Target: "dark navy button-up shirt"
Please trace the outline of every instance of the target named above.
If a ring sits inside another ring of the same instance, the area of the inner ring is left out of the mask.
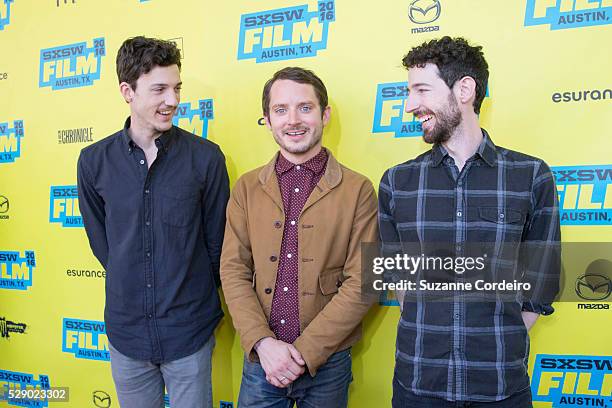
[[[219,284],[219,264],[225,224],[225,210],[229,194],[229,185],[224,156],[216,144],[174,126],[155,140],[158,151],[155,161],[148,167],[144,151],[133,142],[128,134],[129,117],[123,130],[83,149],[78,161],[79,204],[88,238],[94,254],[106,270],[106,291],[105,324],[110,343],[121,353],[135,359],[161,363],[190,355],[199,350],[212,334],[223,314],[217,291]]]

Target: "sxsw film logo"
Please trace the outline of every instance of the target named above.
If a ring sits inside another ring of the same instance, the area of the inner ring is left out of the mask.
[[[424,25],[433,23],[440,17],[442,8],[439,0],[412,0],[409,5],[408,14],[409,19],[414,23],[420,25]],[[412,33],[421,33],[426,32],[439,31],[440,27],[437,25],[432,25],[430,26],[416,27],[411,30]]]
[[[595,165],[593,166],[561,166],[552,168],[555,177],[559,200],[560,216],[562,225],[612,225],[612,165]]]
[[[15,2],[13,1],[15,0],[0,0],[0,31],[4,29],[5,25],[6,27],[10,22],[10,13],[11,3]]]
[[[552,402],[552,408],[564,408],[589,406],[602,407],[612,407],[612,358],[605,356],[558,355],[537,354],[535,362],[531,385],[534,402]]]
[[[63,318],[62,352],[74,354],[76,358],[104,361],[110,361],[110,355],[108,349],[108,340],[106,335],[104,322],[86,320]]]
[[[0,163],[11,163],[21,156],[21,140],[24,136],[24,129],[23,120],[14,120],[11,128],[9,122],[0,122]]]
[[[395,137],[410,137],[422,135],[422,127],[420,122],[411,114],[405,112],[404,108],[408,93],[407,82],[397,82],[393,83],[386,83],[378,84],[377,90],[372,133],[385,133],[390,132],[394,133]]]
[[[49,221],[52,223],[61,223],[62,227],[83,227],[83,222],[78,203],[78,190],[76,185],[70,186],[51,186],[50,191],[50,212]]]
[[[105,56],[105,38],[97,38],[93,40],[93,46],[88,48],[86,42],[83,42],[43,49],[40,52],[39,87],[50,87],[55,90],[88,86],[93,85],[94,81],[100,79],[102,57]]]
[[[206,139],[208,132],[208,121],[214,119],[213,99],[207,99],[203,100],[199,100],[195,109],[192,109],[192,102],[180,103],[177,108],[173,119],[173,124],[200,136]]]
[[[22,257],[18,251],[4,251],[0,250],[0,289],[26,290],[32,286],[32,281],[33,271],[36,266],[35,254],[34,251],[25,251]]]
[[[3,338],[9,339],[11,333],[24,334],[27,328],[27,324],[23,323],[18,323],[8,320],[4,317],[0,317],[0,337]]]
[[[238,60],[255,58],[257,63],[292,59],[316,56],[318,51],[327,48],[327,42],[330,22],[335,21],[335,5],[334,0],[317,1],[317,10],[308,11],[308,6],[304,5],[245,14],[241,16],[238,52]]]
[[[50,403],[46,400],[36,399],[14,399],[8,400],[8,390],[45,390],[50,389],[50,381],[48,375],[39,375],[37,380],[33,374],[12,371],[0,370],[0,401],[7,401],[9,406],[28,407],[48,407]]]
[[[527,0],[524,25],[528,26],[549,24],[551,30],[575,28],[592,26],[607,25],[611,23],[612,9],[612,0]]]

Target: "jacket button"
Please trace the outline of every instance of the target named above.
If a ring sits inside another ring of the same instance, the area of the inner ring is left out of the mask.
[[[266,294],[270,294],[272,293],[272,289],[270,288],[266,288],[265,291]]]
[[[274,227],[278,229],[281,228],[282,224],[280,221],[275,221],[274,223]]]
[[[337,280],[336,285],[338,288],[342,286],[342,282],[341,280]]]
[[[278,258],[275,256],[273,255],[269,257],[270,261],[275,262],[276,262]]]

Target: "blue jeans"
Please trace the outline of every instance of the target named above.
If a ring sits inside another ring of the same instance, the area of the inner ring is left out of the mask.
[[[326,363],[320,367],[314,378],[307,371],[300,377],[286,388],[278,388],[267,382],[265,376],[265,372],[259,363],[250,362],[245,358],[241,385],[239,397],[238,408],[292,408],[296,402],[298,408],[340,408],[347,407],[349,385],[352,380],[352,365],[350,349],[332,354]]]
[[[214,334],[209,339],[200,350],[189,356],[165,363],[159,364],[154,364],[147,361],[135,360],[120,353],[109,343],[112,376],[115,384],[120,406],[126,408],[164,408],[164,386],[167,390],[171,407],[180,408],[212,408],[211,359],[215,341]]]
[[[501,401],[485,402],[457,401],[453,402],[438,398],[427,397],[423,397],[410,393],[406,392],[404,388],[397,385],[394,379],[393,399],[392,404],[393,408],[532,408],[532,398],[530,386],[524,389]]]

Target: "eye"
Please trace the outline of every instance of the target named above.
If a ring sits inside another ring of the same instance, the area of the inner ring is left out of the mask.
[[[304,112],[310,112],[312,109],[312,107],[308,105],[305,105],[301,107],[301,111]]]
[[[286,109],[284,108],[276,108],[274,112],[278,114],[285,113],[286,111]]]

